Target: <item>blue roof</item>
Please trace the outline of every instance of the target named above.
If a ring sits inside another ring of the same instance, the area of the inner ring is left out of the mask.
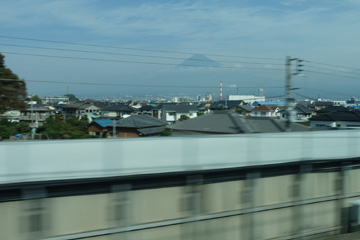
[[[284,101],[276,101],[278,102],[270,101],[257,101],[252,104],[254,105],[258,104],[261,105],[284,105],[287,103]]]
[[[360,106],[349,106],[349,108],[354,109],[360,109]]]
[[[110,119],[100,119],[92,121],[94,122],[101,126],[101,127],[105,127],[111,123],[112,123],[112,120]]]

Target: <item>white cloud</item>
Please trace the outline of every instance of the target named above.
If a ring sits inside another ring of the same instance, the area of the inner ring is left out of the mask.
[[[299,0],[290,3],[307,3],[307,7],[301,10],[293,9],[286,10],[270,6],[261,6],[227,5],[222,2],[206,1],[200,1],[190,4],[184,2],[157,4],[149,2],[139,5],[116,6],[112,8],[99,8],[102,1],[38,1],[8,1],[0,11],[1,22],[10,26],[49,26],[62,27],[62,31],[67,28],[75,28],[105,37],[134,38],[141,39],[145,42],[147,38],[159,38],[159,41],[169,38],[177,40],[202,43],[203,42],[218,44],[222,42],[236,44],[236,40],[240,44],[251,41],[275,41],[282,42],[291,37],[305,40],[310,38],[319,39],[330,38],[334,36],[334,30],[350,33],[356,25],[359,9],[350,9],[333,13],[330,17],[328,12],[333,10],[330,5],[312,7],[310,2]]]

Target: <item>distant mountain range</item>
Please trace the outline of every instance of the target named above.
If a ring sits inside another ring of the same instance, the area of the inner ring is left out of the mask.
[[[221,65],[221,64],[209,58],[204,55],[200,54],[195,54],[189,58],[185,60],[181,63],[176,66],[179,68],[185,68],[210,67],[220,67]]]

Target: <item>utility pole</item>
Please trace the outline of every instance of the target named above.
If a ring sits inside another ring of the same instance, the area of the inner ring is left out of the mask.
[[[31,118],[30,116],[31,122],[31,129],[32,127],[31,134],[32,132],[31,136],[31,139],[34,139],[35,131],[34,123],[33,114],[33,102],[31,98],[30,97],[31,105]]]
[[[114,117],[113,122],[113,135],[112,133],[113,136],[111,137],[115,138],[117,137],[116,134],[116,120]]]
[[[293,75],[297,75],[301,73],[303,70],[301,69],[303,60],[301,60],[297,58],[290,58],[288,55],[286,58],[286,77],[285,90],[286,110],[286,119],[287,117],[286,126],[286,131],[289,132],[291,131],[291,123],[293,120],[294,115],[293,108],[293,102],[294,100],[291,95],[291,90],[295,90],[295,89],[291,87],[291,79]],[[296,69],[295,72],[292,72],[291,67],[291,62],[293,61],[297,61]]]

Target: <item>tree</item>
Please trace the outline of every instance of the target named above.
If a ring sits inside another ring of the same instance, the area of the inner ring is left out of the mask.
[[[50,139],[73,139],[90,138],[95,137],[90,135],[87,133],[87,128],[88,122],[86,118],[82,118],[68,117],[65,121],[58,116],[51,116],[45,120],[44,124],[39,131],[47,134]]]
[[[0,120],[0,139],[9,139],[10,137],[15,135],[19,133],[24,134],[24,133],[28,133],[31,131],[31,127],[29,127],[29,125],[25,123],[20,123],[12,122],[8,121],[8,119],[3,118],[1,119]]]
[[[163,131],[158,134],[158,136],[170,136],[171,134],[170,130],[166,129],[163,130]]]
[[[64,96],[69,98],[69,101],[72,102],[77,102],[80,100],[73,94],[65,94]]]
[[[36,95],[32,97],[31,96],[31,100],[36,102],[38,104],[42,104],[42,102],[41,98],[37,95]]]
[[[182,121],[190,119],[191,118],[185,115],[181,115],[179,119],[178,120],[178,121]]]
[[[17,75],[13,73],[10,69],[5,67],[4,61],[4,57],[0,52],[0,114],[10,110],[16,109],[17,110],[22,110],[26,108],[25,100],[26,96],[26,86],[24,81],[19,79]]]

